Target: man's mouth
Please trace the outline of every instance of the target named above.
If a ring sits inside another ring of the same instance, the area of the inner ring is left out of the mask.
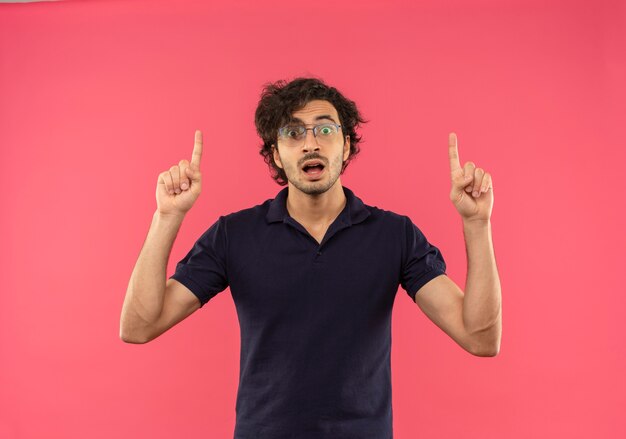
[[[306,174],[310,177],[319,177],[325,169],[324,163],[319,160],[311,160],[306,163],[302,168],[305,174]]]

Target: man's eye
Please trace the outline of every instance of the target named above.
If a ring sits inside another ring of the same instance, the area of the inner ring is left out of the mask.
[[[336,128],[332,125],[322,125],[321,127],[320,125],[319,132],[323,135],[329,135],[334,133],[335,129]]]
[[[289,137],[298,137],[301,133],[301,129],[295,127],[293,128],[288,128],[286,131],[286,135]]]

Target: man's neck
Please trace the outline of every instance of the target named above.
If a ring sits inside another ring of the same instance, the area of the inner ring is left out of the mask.
[[[340,180],[338,180],[329,190],[322,194],[318,195],[309,195],[302,192],[290,184],[286,204],[289,215],[305,226],[318,226],[322,227],[330,225],[341,212],[344,208],[347,201]]]

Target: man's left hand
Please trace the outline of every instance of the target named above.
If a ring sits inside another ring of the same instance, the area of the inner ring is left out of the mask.
[[[450,198],[457,210],[461,215],[464,221],[488,221],[491,215],[493,204],[493,190],[491,174],[476,166],[473,162],[469,161],[464,164],[463,169],[460,165],[457,142],[457,138],[455,133],[449,133],[449,158],[450,162],[452,186],[450,194]]]

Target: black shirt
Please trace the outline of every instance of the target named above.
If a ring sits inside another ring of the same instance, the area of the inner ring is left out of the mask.
[[[364,204],[350,189],[343,187],[347,200],[345,207],[329,228],[320,244],[299,223],[289,216],[286,206],[288,191],[286,186],[276,197],[256,206],[220,217],[196,242],[191,250],[177,265],[173,278],[185,285],[198,297],[202,305],[229,286],[237,311],[241,334],[240,377],[236,406],[235,439],[331,438],[336,439],[392,439],[391,370],[390,366],[392,306],[400,284],[413,300],[416,292],[431,279],[445,273],[446,265],[438,248],[430,244],[408,217]]]

